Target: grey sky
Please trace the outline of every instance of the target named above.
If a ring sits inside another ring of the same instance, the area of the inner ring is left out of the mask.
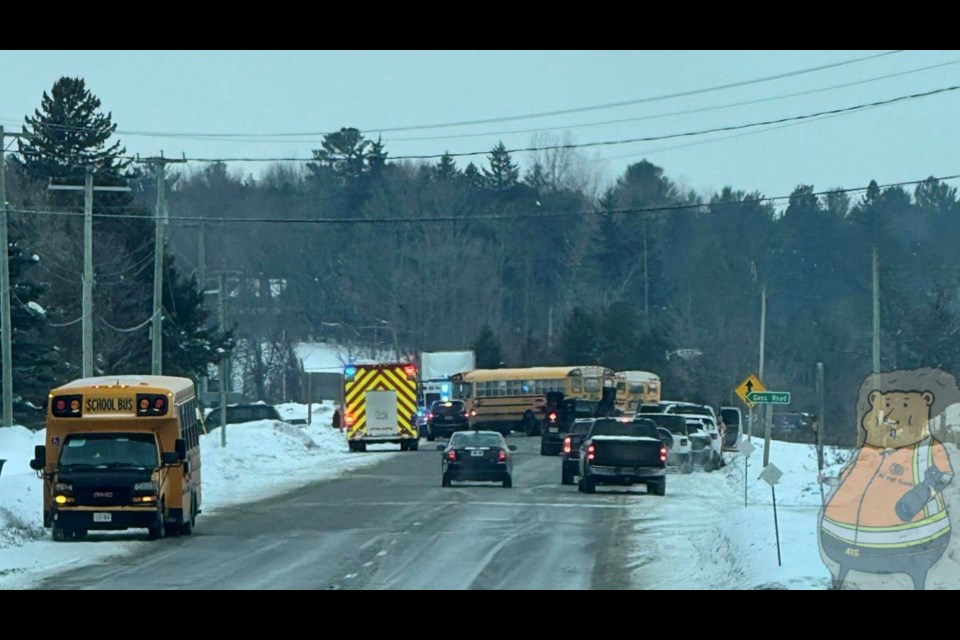
[[[267,134],[329,131],[352,125],[375,137],[376,129],[439,124],[577,108],[700,89],[863,57],[876,51],[773,52],[646,51],[566,52],[15,52],[0,52],[3,96],[0,100],[0,123],[14,131],[61,75],[81,76],[115,118],[129,153],[189,157],[308,158],[320,137],[269,139]],[[882,183],[960,173],[955,147],[960,135],[960,120],[950,117],[960,99],[960,90],[850,114],[781,127],[584,149],[607,183],[615,178],[631,163],[646,157],[687,187],[707,194],[728,185],[773,196],[786,195],[798,184],[813,184],[818,188],[863,186],[872,178]],[[822,71],[681,98],[557,116],[460,127],[383,133],[390,156],[487,151],[502,139],[509,149],[532,146],[533,133],[505,133],[547,127],[558,139],[567,130],[575,143],[664,135],[796,116],[960,85],[960,63],[848,87],[748,105],[598,126],[584,124],[693,110],[814,90],[960,60],[960,51],[904,52]],[[238,134],[261,136],[234,140],[143,136],[131,132]],[[232,164],[244,173],[259,174],[263,164]],[[516,156],[526,166],[528,154]]]

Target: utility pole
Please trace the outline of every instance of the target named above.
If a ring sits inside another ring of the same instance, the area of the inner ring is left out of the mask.
[[[151,331],[152,355],[151,374],[156,375],[162,375],[162,330],[163,310],[162,299],[163,277],[163,226],[166,222],[165,197],[165,165],[171,163],[186,163],[185,159],[179,160],[167,159],[163,157],[162,152],[160,157],[148,158],[142,161],[156,167],[157,183],[157,190],[155,216],[155,244],[152,327]]]
[[[878,251],[874,244],[872,252],[873,323],[872,373],[880,373],[880,304]]]
[[[764,283],[761,293],[761,317],[760,338],[759,361],[759,376],[762,382],[764,376],[765,352],[766,305],[767,298],[766,287]],[[766,468],[769,464],[769,454],[771,438],[771,422],[769,414],[770,407],[769,403],[761,405],[759,413],[764,427],[764,440],[763,467]]]
[[[82,321],[82,366],[84,378],[91,377],[93,373],[93,292],[94,279],[93,264],[93,197],[95,191],[108,192],[130,192],[130,187],[102,186],[94,186],[92,170],[88,167],[86,171],[85,182],[83,187],[71,185],[48,185],[48,190],[77,191],[84,190],[84,255]]]
[[[10,297],[9,254],[5,176],[5,135],[3,126],[0,126],[0,246],[4,252],[0,259],[0,298],[2,309],[0,313],[0,330],[2,330],[2,374],[2,396],[3,408],[2,413],[3,427],[9,427],[13,425],[12,406],[13,399],[12,384],[12,335]]]
[[[221,428],[221,447],[226,446],[227,382],[227,357],[225,354],[220,363],[220,406]],[[218,313],[221,337],[226,334],[225,317],[225,273],[218,273],[219,306]]]

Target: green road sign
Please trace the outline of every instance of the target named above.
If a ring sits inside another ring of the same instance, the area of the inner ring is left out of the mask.
[[[761,404],[772,404],[785,405],[790,404],[791,396],[790,392],[766,391],[749,393],[747,396],[749,402]]]

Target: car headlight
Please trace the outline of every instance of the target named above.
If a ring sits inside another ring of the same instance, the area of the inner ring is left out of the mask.
[[[150,481],[148,482],[142,482],[134,484],[134,491],[139,492],[151,492],[155,493],[159,490],[156,482]]]

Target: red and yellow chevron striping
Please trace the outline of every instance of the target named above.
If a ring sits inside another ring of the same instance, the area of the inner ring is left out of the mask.
[[[345,382],[345,406],[347,414],[353,418],[353,422],[347,426],[347,439],[361,438],[366,433],[366,392],[392,390],[397,393],[397,424],[398,434],[416,438],[416,428],[410,419],[416,412],[416,380],[408,376],[403,365],[356,365],[356,374]]]

